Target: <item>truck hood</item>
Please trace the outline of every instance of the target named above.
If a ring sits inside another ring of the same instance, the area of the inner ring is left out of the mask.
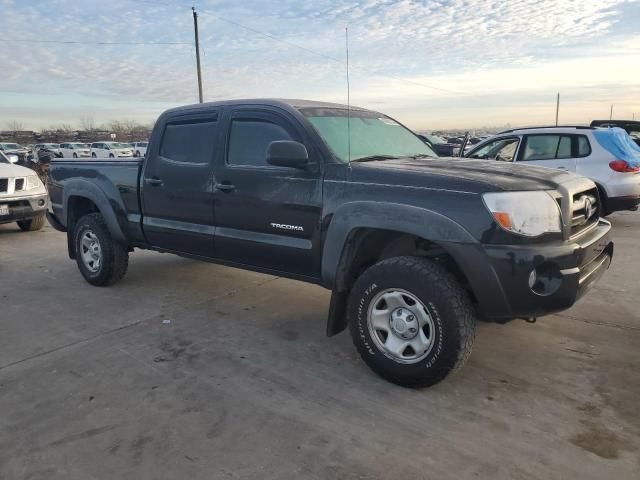
[[[18,165],[12,164],[0,163],[0,178],[17,177],[24,177],[37,174],[34,171],[28,168]]]
[[[363,162],[352,162],[352,167],[357,180],[366,182],[370,176],[372,181],[380,182],[380,174],[385,173],[384,183],[402,185],[461,190],[480,193],[499,190],[510,191],[537,190],[548,190],[556,188],[560,184],[574,180],[579,176],[565,171],[549,168],[515,164],[496,161],[461,158],[449,158],[441,157],[436,159],[426,158],[415,159],[409,158]]]

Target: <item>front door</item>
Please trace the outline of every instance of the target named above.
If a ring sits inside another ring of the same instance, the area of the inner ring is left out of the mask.
[[[215,239],[216,255],[229,262],[308,277],[319,277],[320,221],[322,202],[321,166],[315,153],[309,149],[303,129],[284,113],[268,110],[239,107],[230,112],[225,131],[226,145],[224,160],[217,163],[215,197],[216,234]],[[311,163],[306,169],[278,167],[267,164],[266,153],[269,143],[279,140],[292,140],[307,144]]]
[[[212,111],[205,114],[194,114],[171,119],[164,125],[160,143],[154,142],[142,175],[142,194],[144,209],[143,225],[146,238],[154,247],[201,256],[210,257],[214,256],[213,246],[214,224],[214,210],[212,188],[212,166],[218,151],[218,111]]]

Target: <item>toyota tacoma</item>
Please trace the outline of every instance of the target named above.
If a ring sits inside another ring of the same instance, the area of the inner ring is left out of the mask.
[[[315,283],[332,290],[326,333],[331,336],[349,327],[355,346],[366,363],[382,377],[406,387],[432,386],[463,365],[471,351],[478,319],[502,323],[518,318],[531,319],[571,307],[608,268],[613,254],[609,222],[598,217],[598,190],[592,181],[571,173],[544,168],[460,158],[441,159],[409,129],[382,113],[350,106],[298,100],[235,100],[180,107],[163,112],[153,129],[145,159],[53,160],[49,173],[50,224],[67,234],[68,254],[88,282],[96,286],[112,285],[126,274],[130,252],[139,247]]]

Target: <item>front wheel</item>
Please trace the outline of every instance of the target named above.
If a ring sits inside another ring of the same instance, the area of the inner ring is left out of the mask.
[[[30,219],[17,221],[17,224],[22,231],[37,231],[42,229],[45,223],[45,213],[36,216]]]
[[[370,368],[385,379],[404,387],[421,388],[436,384],[463,365],[470,354],[475,336],[476,323],[473,308],[466,292],[449,272],[433,261],[417,257],[394,257],[380,262],[367,269],[355,283],[350,294],[348,311],[351,337],[362,358]]]
[[[114,154],[109,154],[109,158],[115,158]]]
[[[125,246],[113,240],[101,214],[97,213],[92,213],[84,216],[77,222],[73,234],[76,260],[79,269],[87,282],[96,286],[106,286],[114,284],[123,278],[128,268],[128,251]]]
[[[78,158],[78,156],[75,152],[73,155],[73,158]]]
[[[91,153],[91,157],[93,158],[97,158],[97,156],[95,152],[93,153]]]

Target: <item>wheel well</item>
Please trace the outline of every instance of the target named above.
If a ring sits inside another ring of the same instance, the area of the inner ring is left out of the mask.
[[[67,229],[68,251],[70,258],[75,259],[75,250],[72,237],[77,221],[86,214],[99,212],[99,210],[93,201],[85,197],[77,196],[72,196],[68,198],[67,209],[67,223],[66,227]]]
[[[378,262],[388,258],[400,256],[415,256],[433,259],[454,275],[464,288],[468,290],[471,300],[475,303],[476,299],[464,274],[453,258],[446,250],[436,243],[415,235],[391,230],[364,228],[359,228],[350,233],[340,263],[335,282],[335,289],[346,293],[364,270]]]

